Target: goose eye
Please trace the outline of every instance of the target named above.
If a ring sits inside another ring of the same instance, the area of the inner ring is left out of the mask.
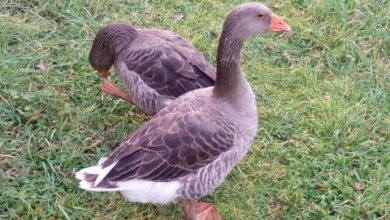
[[[261,18],[265,16],[263,14],[259,14],[258,17]]]

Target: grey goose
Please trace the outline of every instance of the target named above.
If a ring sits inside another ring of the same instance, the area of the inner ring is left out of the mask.
[[[153,115],[164,107],[168,105],[177,97],[189,91],[196,89],[213,86],[216,78],[216,73],[215,69],[202,54],[189,42],[177,34],[166,30],[152,29],[137,29],[131,25],[125,24],[113,24],[105,27],[97,33],[92,45],[89,56],[89,61],[92,67],[98,71],[103,83],[100,88],[101,91],[133,103],[146,113]],[[127,88],[127,92],[121,91],[109,78],[109,70],[113,65],[120,78]]]

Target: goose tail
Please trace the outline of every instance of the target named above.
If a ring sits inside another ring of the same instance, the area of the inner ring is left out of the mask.
[[[76,172],[75,176],[79,181],[80,179],[79,186],[80,188],[89,191],[118,191],[118,190],[115,185],[106,182],[102,183],[102,181],[104,178],[115,165],[116,163],[104,168],[100,165],[108,158],[101,158],[98,163],[98,165],[89,167],[82,169],[77,172]]]

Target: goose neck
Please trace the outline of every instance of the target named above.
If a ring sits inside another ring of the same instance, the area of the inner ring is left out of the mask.
[[[238,88],[246,81],[243,75],[240,70],[241,51],[243,44],[243,40],[235,38],[233,33],[229,32],[229,29],[225,29],[222,33],[218,48],[217,55],[217,75],[216,84],[214,90],[214,94],[221,96],[229,95],[233,95]]]

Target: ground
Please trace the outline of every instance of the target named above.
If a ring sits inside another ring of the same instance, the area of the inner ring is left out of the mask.
[[[259,112],[259,131],[248,156],[237,166],[216,192],[202,200],[214,202],[221,215],[229,219],[390,219],[390,36],[390,1],[380,0],[354,1],[320,0],[298,0],[272,1],[267,4],[292,27],[293,32],[288,34],[269,34],[248,40],[243,51],[242,67],[256,94]],[[98,93],[99,79],[90,66],[87,59],[92,40],[99,28],[110,23],[131,23],[139,27],[156,27],[178,32],[190,41],[214,63],[218,38],[224,17],[230,9],[241,2],[236,0],[220,1],[211,0],[191,1],[155,1],[97,0],[89,1],[63,0],[42,1],[4,0],[0,3],[0,192],[0,219],[177,219],[181,218],[182,204],[159,206],[128,203],[117,193],[91,193],[78,189],[74,174],[77,169],[95,164],[100,157],[106,155],[146,120],[146,116],[135,107],[125,102]]]

